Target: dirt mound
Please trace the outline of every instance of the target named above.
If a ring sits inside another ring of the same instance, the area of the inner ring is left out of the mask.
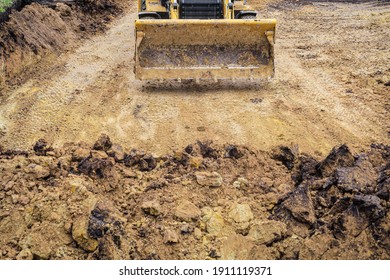
[[[346,145],[335,147],[327,157],[321,161],[308,155],[299,153],[298,148],[280,147],[269,153],[252,150],[246,147],[233,145],[220,146],[206,141],[188,145],[184,150],[160,157],[134,149],[129,151],[112,142],[108,136],[102,135],[94,145],[69,143],[60,148],[53,148],[44,140],[38,141],[31,152],[0,150],[0,177],[2,188],[0,192],[0,258],[5,259],[386,259],[390,258],[389,230],[390,146],[374,145],[365,153],[353,155]]]
[[[0,86],[8,82],[12,84],[18,83],[20,79],[24,79],[28,77],[28,73],[24,75],[20,74],[29,70],[32,72],[37,70],[40,66],[34,65],[43,58],[51,54],[57,55],[66,50],[70,50],[77,42],[80,39],[89,37],[93,33],[104,31],[108,23],[119,13],[123,10],[124,5],[121,1],[103,0],[81,0],[71,5],[60,3],[50,6],[46,6],[35,3],[26,6],[20,11],[14,11],[11,15],[9,21],[0,26],[0,60],[2,64],[0,75]],[[31,66],[35,66],[33,70]]]

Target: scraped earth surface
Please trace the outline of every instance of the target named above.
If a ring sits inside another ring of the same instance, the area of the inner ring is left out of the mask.
[[[309,2],[279,2],[264,4],[252,0],[262,16],[278,19],[276,50],[276,78],[268,82],[168,83],[142,83],[134,79],[133,68],[135,7],[124,7],[126,12],[110,23],[106,32],[91,32],[80,42],[79,23],[73,23],[66,43],[57,54],[45,45],[32,54],[29,67],[8,79],[0,94],[0,236],[0,258],[9,259],[333,259],[388,259],[390,254],[389,233],[389,135],[390,131],[389,98],[390,72],[389,64],[390,7],[379,3]],[[37,55],[46,56],[40,63]]]

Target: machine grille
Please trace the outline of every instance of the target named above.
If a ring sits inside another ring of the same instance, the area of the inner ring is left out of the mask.
[[[179,17],[182,19],[218,19],[223,18],[222,5],[221,0],[180,0],[180,10]]]

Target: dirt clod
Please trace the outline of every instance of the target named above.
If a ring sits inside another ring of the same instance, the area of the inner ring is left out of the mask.
[[[88,157],[81,161],[78,166],[78,170],[82,173],[83,173],[89,176],[94,176],[100,178],[105,178],[109,177],[112,173],[111,173],[113,165],[113,163],[111,159],[107,158],[96,158]]]
[[[284,165],[290,170],[292,170],[294,166],[296,160],[297,152],[290,148],[288,147],[282,146],[277,148],[274,152],[273,158],[276,160],[280,161]]]
[[[152,216],[157,216],[161,214],[161,209],[160,204],[157,200],[154,200],[150,201],[145,201],[141,206],[142,210],[147,214],[151,215]]]
[[[34,152],[39,156],[43,156],[46,155],[46,152],[52,150],[52,148],[48,147],[47,148],[48,144],[44,139],[41,139],[37,141],[33,148]]]
[[[183,200],[185,201],[180,202],[177,207],[175,213],[175,215],[178,219],[189,222],[192,220],[196,220],[200,217],[201,213],[200,209],[188,200]]]
[[[226,147],[226,152],[225,157],[233,158],[237,159],[243,156],[242,152],[240,151],[239,150],[236,146],[232,145],[230,145]]]
[[[329,176],[335,171],[336,167],[351,167],[353,164],[355,160],[349,149],[347,145],[341,145],[343,146],[333,148],[330,154],[319,164],[317,168],[321,173],[324,176]]]
[[[314,207],[308,187],[304,185],[300,185],[292,192],[287,195],[286,199],[277,206],[275,210],[275,214],[283,219],[288,217],[290,215],[299,222],[306,223],[310,225],[314,223],[316,219]]]
[[[207,141],[203,142],[199,141],[197,143],[200,149],[200,152],[202,156],[208,158],[212,158],[216,159],[218,157],[218,153],[217,152],[212,146],[212,141]]]
[[[106,134],[102,134],[99,138],[95,143],[93,147],[93,149],[98,150],[106,151],[110,149],[112,145],[112,143],[110,139]]]

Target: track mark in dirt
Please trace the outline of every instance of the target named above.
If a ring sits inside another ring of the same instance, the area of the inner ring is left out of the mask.
[[[199,140],[211,139],[220,144],[231,142],[266,150],[278,145],[299,144],[301,151],[324,154],[334,146],[346,142],[352,147],[359,147],[374,142],[388,142],[386,115],[386,100],[377,81],[376,92],[370,93],[367,76],[350,74],[355,65],[363,71],[360,58],[364,55],[364,48],[351,50],[337,43],[345,39],[341,29],[355,32],[350,40],[377,27],[383,36],[387,33],[381,29],[381,24],[386,25],[384,8],[330,3],[324,6],[314,5],[270,10],[264,16],[278,18],[279,27],[276,49],[276,79],[266,83],[224,83],[194,85],[184,83],[179,85],[169,84],[149,85],[135,80],[133,72],[134,26],[135,13],[132,12],[113,23],[107,33],[86,42],[72,54],[61,56],[59,64],[67,66],[58,70],[52,70],[47,77],[33,79],[14,91],[6,94],[0,108],[0,122],[3,127],[0,139],[5,147],[27,149],[41,137],[56,145],[61,145],[68,141],[89,141],[102,133],[108,134],[125,146],[153,150],[160,155]],[[382,42],[370,57],[370,63],[383,54],[386,43]],[[386,84],[386,69],[379,65],[383,75],[378,78]],[[353,51],[346,66],[339,61]],[[318,24],[318,16],[324,19],[325,25]],[[337,27],[332,33],[326,26]],[[367,47],[376,43],[369,41]]]
[[[344,86],[340,84],[325,73],[316,73],[303,68],[298,60],[287,52],[281,52],[278,58],[280,63],[283,67],[279,67],[279,75],[284,82],[293,83],[299,86],[300,90],[286,95],[289,106],[297,107],[299,106],[304,107],[306,114],[301,115],[306,118],[310,114],[312,118],[313,125],[322,125],[328,127],[333,127],[334,133],[349,133],[351,137],[358,138],[365,138],[375,142],[374,133],[382,128],[380,124],[374,121],[375,114],[369,107],[357,100],[352,106],[348,105],[348,107],[344,104],[343,100],[339,98],[341,92],[345,91]]]

